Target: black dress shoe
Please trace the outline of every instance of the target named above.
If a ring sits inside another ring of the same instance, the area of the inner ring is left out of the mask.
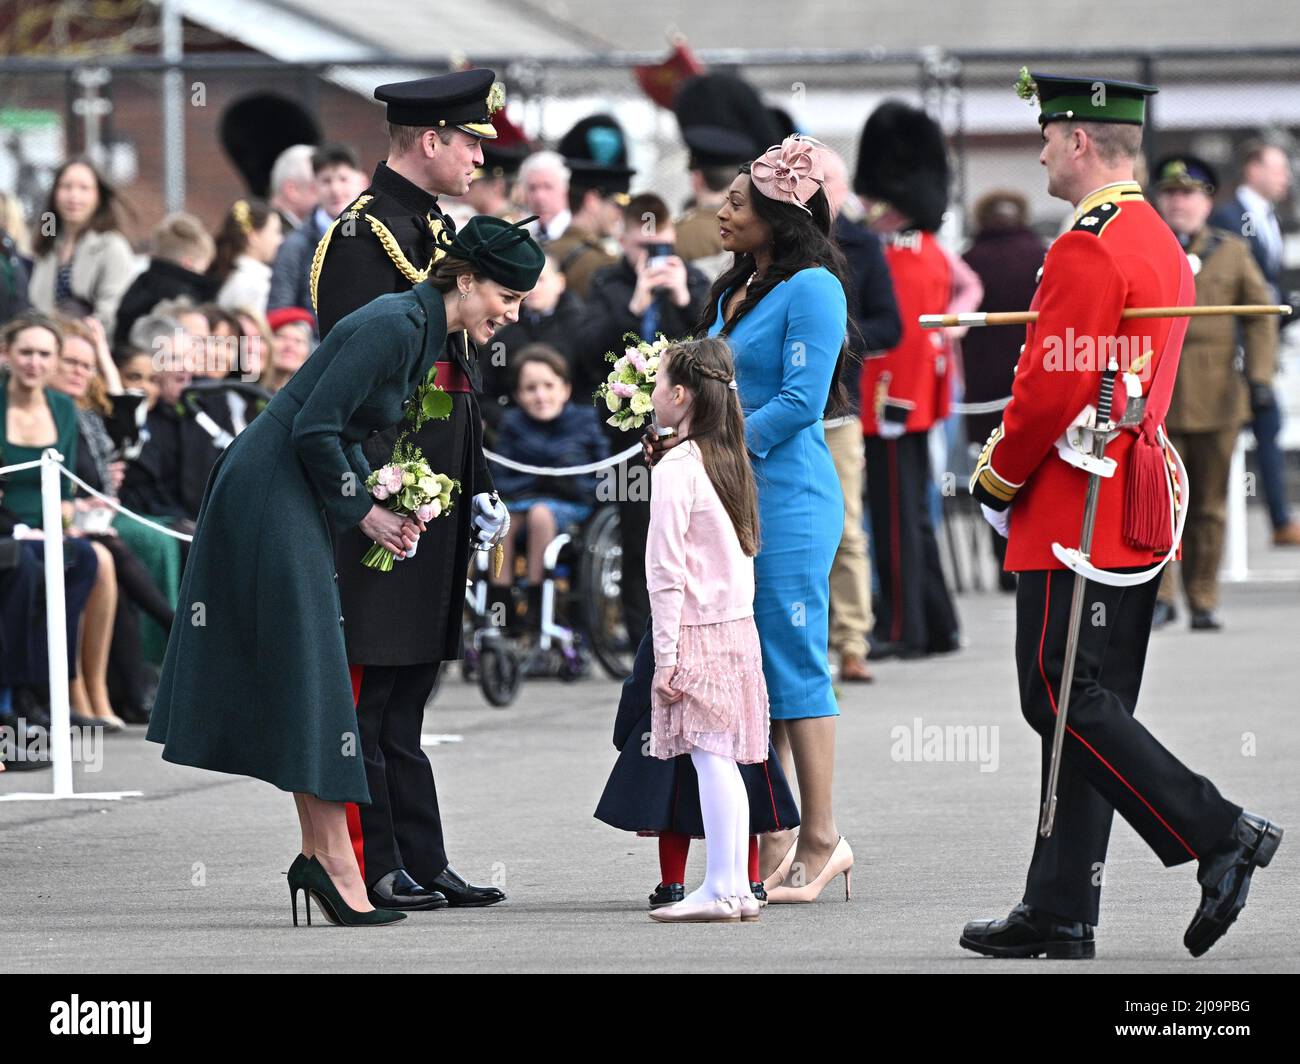
[[[768,902],[768,897],[762,881],[755,881],[750,884],[751,888],[751,892],[761,905],[766,905]]]
[[[1194,630],[1208,630],[1215,631],[1223,629],[1223,625],[1217,614],[1209,610],[1193,610],[1190,622],[1190,628]]]
[[[1091,959],[1096,955],[1092,926],[1085,923],[1065,920],[1023,904],[1016,905],[1006,918],[974,921],[967,924],[959,941],[962,947],[987,956],[1014,958],[1024,958],[1045,955],[1050,959]]]
[[[1177,616],[1177,611],[1175,606],[1167,601],[1158,599],[1154,608],[1152,620],[1152,630],[1163,628],[1175,620]]]
[[[684,885],[680,883],[674,883],[668,884],[660,883],[649,897],[649,908],[652,910],[683,901],[685,896]]]
[[[1197,877],[1202,886],[1202,900],[1184,936],[1184,944],[1194,956],[1202,956],[1227,930],[1245,905],[1253,869],[1269,865],[1283,835],[1283,829],[1261,817],[1243,811],[1224,844],[1201,858]]]
[[[368,890],[368,896],[371,903],[377,909],[412,911],[422,911],[446,908],[450,904],[448,898],[439,891],[426,888],[417,883],[404,869],[396,869],[383,877]]]
[[[505,893],[495,887],[470,884],[449,866],[428,885],[441,892],[451,907],[478,907],[496,904],[506,899]]]

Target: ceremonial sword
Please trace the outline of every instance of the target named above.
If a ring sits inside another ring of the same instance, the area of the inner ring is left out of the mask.
[[[1092,425],[1078,425],[1078,431],[1091,435],[1090,457],[1094,460],[1089,475],[1078,554],[1084,563],[1089,562],[1102,474],[1105,447],[1111,436],[1121,425],[1136,424],[1144,413],[1145,397],[1129,397],[1124,414],[1118,424],[1113,419],[1113,390],[1120,367],[1112,355],[1102,380],[1098,402]],[[1087,579],[1081,572],[1075,571],[1061,684],[1058,695],[1051,757],[1045,798],[1040,816],[1039,835],[1049,838],[1053,829],[1060,769],[1073,674],[1077,653]],[[1172,317],[1290,315],[1291,307],[1287,305],[1206,305],[1190,306],[1124,308],[1122,319],[1136,319]],[[1028,324],[1038,321],[1039,311],[1016,311],[921,315],[918,323],[924,328]]]

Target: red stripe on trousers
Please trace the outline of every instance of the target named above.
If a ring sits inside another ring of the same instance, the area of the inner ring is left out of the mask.
[[[889,481],[891,516],[891,553],[893,613],[891,620],[891,639],[895,642],[901,640],[903,606],[901,595],[901,558],[899,538],[900,532],[900,519],[898,489],[897,450],[897,440],[885,441],[889,463],[890,477]]]
[[[355,854],[361,877],[365,879],[364,839],[359,809],[357,803],[346,803],[346,817],[349,834]],[[349,665],[354,703],[354,709],[359,703],[359,699],[365,667],[364,665]],[[358,733],[358,743],[360,738]]]
[[[1067,723],[1066,732],[1075,738],[1124,784],[1187,851],[1193,859],[1199,859],[1197,855],[1187,843],[1128,780]],[[1038,654],[1038,664],[1040,673],[1045,685],[1054,717],[1058,715],[1056,697],[1046,676],[1043,664],[1043,654],[1050,602],[1050,574],[1046,581],[1046,588],[1043,623]]]

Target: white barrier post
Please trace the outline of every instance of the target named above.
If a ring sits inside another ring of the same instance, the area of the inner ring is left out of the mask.
[[[1225,546],[1221,568],[1221,579],[1227,582],[1244,582],[1248,577],[1246,475],[1244,434],[1239,433],[1231,460],[1227,504]]]
[[[61,455],[51,447],[42,453],[40,467],[44,545],[44,562],[51,729],[49,749],[52,762],[53,788],[50,793],[13,793],[0,795],[0,801],[81,799],[86,800],[116,800],[122,797],[142,795],[139,791],[78,794],[74,793],[70,708],[68,676],[69,649],[66,636],[66,606],[64,582],[64,560],[61,497]]]
[[[51,728],[50,751],[53,764],[53,798],[67,798],[73,795],[70,706],[68,675],[68,650],[66,635],[66,604],[64,586],[64,560],[61,503],[61,481],[58,464],[63,457],[51,448],[42,452],[41,465],[42,524],[44,535],[44,558]]]

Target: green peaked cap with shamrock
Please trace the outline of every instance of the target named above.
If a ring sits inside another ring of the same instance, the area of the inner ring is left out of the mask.
[[[1039,117],[1040,127],[1054,120],[1071,120],[1142,125],[1145,120],[1146,98],[1159,91],[1156,87],[1138,83],[1083,76],[1060,76],[1030,71],[1022,66],[1015,87],[1016,95],[1032,104],[1036,98],[1041,110]]]

